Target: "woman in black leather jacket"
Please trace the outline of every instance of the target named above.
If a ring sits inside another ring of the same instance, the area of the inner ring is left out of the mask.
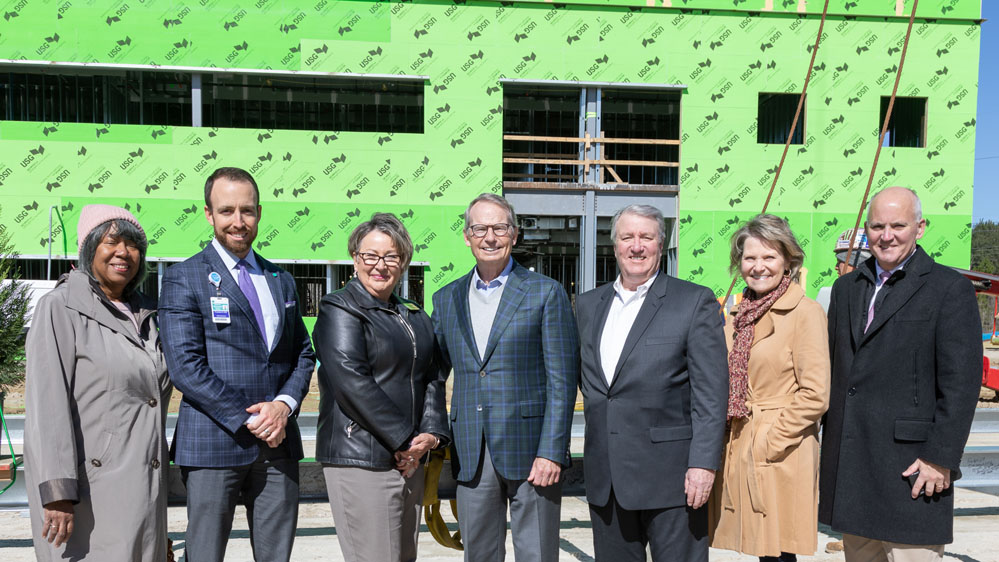
[[[357,274],[344,288],[323,297],[312,339],[319,359],[320,408],[316,457],[322,463],[339,543],[346,561],[401,562],[415,560],[424,483],[423,464],[430,450],[446,446],[451,439],[445,407],[445,378],[430,318],[418,305],[392,294],[412,258],[413,245],[403,224],[393,214],[377,213],[354,230],[347,243]]]

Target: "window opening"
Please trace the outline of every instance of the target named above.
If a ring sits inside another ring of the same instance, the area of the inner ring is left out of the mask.
[[[927,97],[906,97],[896,96],[888,126],[883,142],[883,147],[917,147],[921,148],[926,146]],[[886,116],[890,96],[882,96],[880,105],[879,132]]]
[[[543,85],[506,84],[504,88],[503,179],[506,188],[535,187],[571,187],[608,184],[677,187],[678,181],[680,124],[679,119],[680,93],[674,90],[656,89],[579,87],[559,84]]]
[[[761,144],[783,144],[787,142],[800,96],[798,93],[766,93],[760,92],[758,100],[757,142]],[[807,95],[804,103],[790,144],[804,144],[805,111],[807,101]]]
[[[204,126],[230,128],[350,131],[400,133],[423,133],[424,82],[363,79],[352,80],[299,76],[281,76],[214,74],[203,79]]]
[[[94,73],[60,69],[59,74],[50,74],[42,70],[0,73],[0,115],[4,120],[73,123],[138,124],[142,125],[191,126],[190,75],[182,73],[129,71]]]

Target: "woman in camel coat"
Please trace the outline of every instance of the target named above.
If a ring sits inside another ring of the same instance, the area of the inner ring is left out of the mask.
[[[785,221],[772,215],[760,215],[743,226],[732,238],[732,265],[747,283],[746,295],[737,312],[726,323],[726,336],[729,348],[730,384],[729,421],[722,465],[717,475],[711,501],[711,546],[760,557],[764,561],[794,561],[796,554],[813,555],[817,546],[818,424],[828,405],[830,366],[826,318],[820,305],[807,297],[797,280],[804,255]]]

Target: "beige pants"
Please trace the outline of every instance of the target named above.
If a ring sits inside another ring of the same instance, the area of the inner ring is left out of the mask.
[[[876,540],[847,534],[843,534],[844,550],[846,562],[938,562],[943,561],[944,545],[909,545]]]
[[[337,538],[346,562],[408,562],[416,560],[419,528],[424,487],[424,470],[422,466],[407,480],[398,471],[324,465],[324,472]]]

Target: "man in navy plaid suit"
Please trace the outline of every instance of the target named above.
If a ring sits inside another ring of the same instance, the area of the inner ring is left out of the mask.
[[[568,449],[579,370],[579,351],[575,320],[565,291],[558,282],[520,266],[509,256],[517,238],[516,218],[512,207],[503,197],[484,193],[473,200],[465,213],[464,239],[477,261],[471,272],[438,291],[434,296],[433,323],[444,357],[453,369],[454,385],[450,414],[454,436],[458,515],[466,562],[502,562],[505,558],[506,510],[509,503],[516,561],[557,561],[561,498],[560,472],[570,462]]]
[[[202,252],[168,269],[162,283],[159,312],[161,336],[171,379],[183,396],[171,451],[187,488],[188,526],[185,539],[185,560],[192,562],[223,560],[236,504],[241,501],[246,507],[255,560],[289,561],[297,523],[298,501],[298,460],[303,457],[300,433],[293,415],[307,393],[314,366],[314,353],[299,310],[293,276],[252,252],[260,216],[259,191],[250,173],[238,168],[219,168],[208,178],[205,188],[205,215],[214,230],[214,240]]]

